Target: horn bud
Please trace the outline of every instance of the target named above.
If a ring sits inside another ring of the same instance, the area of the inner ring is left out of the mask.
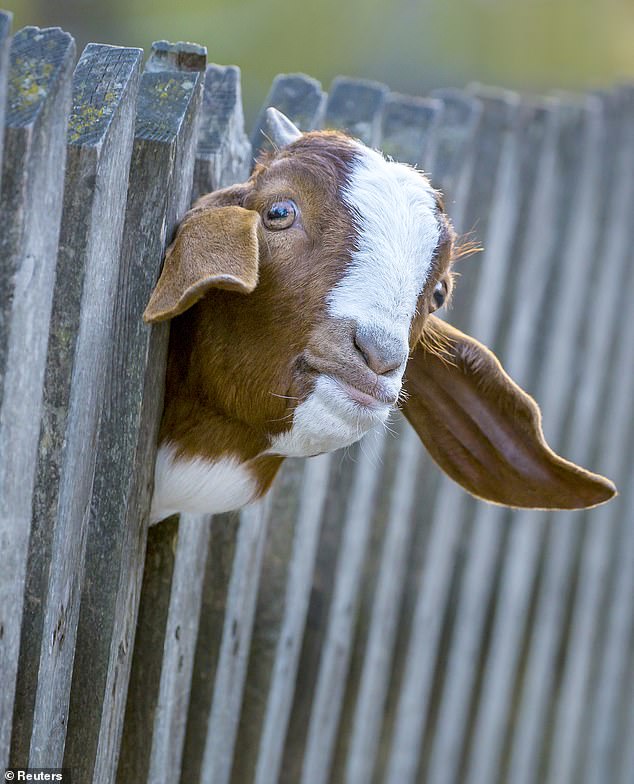
[[[279,148],[285,147],[292,143],[301,137],[302,133],[288,117],[274,107],[268,107],[265,113],[265,132],[273,144]]]

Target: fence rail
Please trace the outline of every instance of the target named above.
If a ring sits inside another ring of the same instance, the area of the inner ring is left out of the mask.
[[[73,38],[59,29],[24,28],[10,37],[10,16],[0,12],[0,603],[0,766],[68,767],[79,783],[304,784],[463,784],[630,784],[634,779],[634,240],[634,88],[628,84],[592,94],[531,98],[480,85],[435,91],[423,99],[394,94],[383,84],[339,77],[326,93],[317,81],[302,75],[279,75],[262,106],[277,106],[303,129],[337,127],[431,173],[459,230],[470,234],[486,250],[463,265],[450,320],[493,347],[514,377],[541,401],[548,440],[571,459],[591,465],[616,480],[621,496],[601,509],[572,513],[516,512],[480,503],[439,474],[404,420],[348,450],[306,461],[288,460],[268,499],[238,514],[172,518],[148,529],[148,511],[168,337],[167,326],[148,328],[140,319],[175,227],[195,197],[246,178],[256,155],[267,146],[260,113],[250,138],[245,131],[238,67],[207,65],[204,47],[158,41],[144,66],[142,50],[90,44],[76,62]]]

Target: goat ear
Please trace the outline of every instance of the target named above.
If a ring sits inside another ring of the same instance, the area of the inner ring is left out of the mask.
[[[608,479],[590,472],[556,455],[547,445],[542,432],[540,411],[535,401],[512,381],[492,352],[477,341],[430,315],[422,340],[415,349],[406,369],[406,391],[410,394],[403,407],[404,414],[414,427],[433,458],[448,475],[475,496],[494,503],[515,507],[554,509],[575,509],[595,506],[608,500],[616,494],[615,487]]]
[[[167,252],[163,270],[144,313],[144,321],[151,323],[171,319],[191,307],[211,289],[221,289],[248,294],[256,287],[258,275],[258,248],[257,229],[259,217],[256,212],[237,206],[221,207],[199,207],[192,210],[181,224],[174,241]]]
[[[280,149],[287,146],[301,137],[302,133],[288,117],[273,107],[268,107],[265,112],[265,130],[272,143]]]

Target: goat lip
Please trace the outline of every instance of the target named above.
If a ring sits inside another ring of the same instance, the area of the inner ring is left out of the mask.
[[[347,396],[357,403],[367,408],[376,409],[382,409],[388,406],[394,405],[397,401],[398,395],[394,393],[376,389],[370,392],[361,389],[338,376],[331,375],[330,377],[341,387]]]

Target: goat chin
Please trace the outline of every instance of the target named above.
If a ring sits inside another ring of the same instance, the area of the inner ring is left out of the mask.
[[[274,438],[268,453],[289,457],[308,457],[346,447],[357,441],[370,429],[386,420],[390,412],[390,405],[377,402],[371,406],[361,404],[353,399],[338,382],[327,376],[320,376],[311,395],[295,410],[291,429]]]

